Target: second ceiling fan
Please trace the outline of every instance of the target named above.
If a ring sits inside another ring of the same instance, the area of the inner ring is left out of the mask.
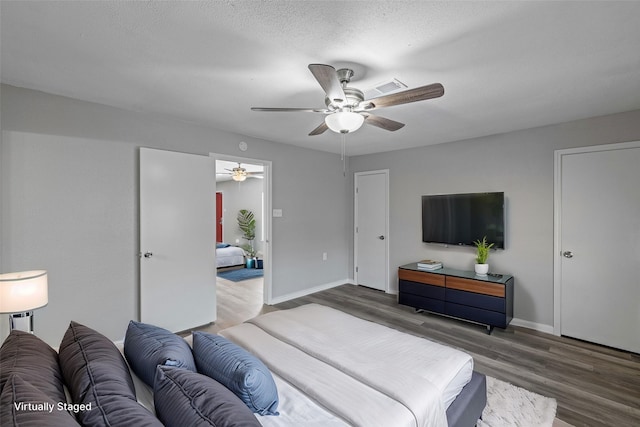
[[[326,114],[325,120],[317,127],[309,133],[310,136],[322,134],[328,129],[343,134],[353,132],[365,123],[390,131],[395,131],[402,128],[404,124],[387,118],[369,113],[379,108],[404,104],[441,97],[444,93],[444,87],[439,82],[420,87],[365,100],[363,91],[347,85],[355,73],[350,69],[343,68],[336,71],[333,66],[321,64],[310,64],[309,69],[325,92],[325,108],[274,108],[252,107],[252,111],[277,112],[308,112]]]

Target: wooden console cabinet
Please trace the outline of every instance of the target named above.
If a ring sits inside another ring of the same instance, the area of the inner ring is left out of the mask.
[[[416,262],[399,267],[398,273],[399,281],[399,290],[398,303],[421,310],[474,322],[486,326],[487,333],[491,333],[493,327],[506,328],[512,319],[513,313],[514,279],[512,275],[503,275],[499,277],[491,276],[480,276],[471,271],[467,271],[444,268],[436,270],[423,270],[418,268]]]

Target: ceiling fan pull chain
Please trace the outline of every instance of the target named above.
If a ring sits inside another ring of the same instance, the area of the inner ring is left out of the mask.
[[[341,133],[341,159],[343,162],[343,176],[347,177],[346,176],[346,159],[345,155],[346,147],[346,133]]]

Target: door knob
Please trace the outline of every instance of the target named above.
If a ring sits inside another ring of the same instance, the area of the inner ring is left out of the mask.
[[[567,258],[571,258],[573,257],[573,253],[570,251],[564,251],[562,254],[563,256]]]
[[[384,240],[385,239],[384,235],[381,235],[377,237],[381,240]]]
[[[145,252],[144,255],[145,258],[150,258],[154,255],[150,252]]]

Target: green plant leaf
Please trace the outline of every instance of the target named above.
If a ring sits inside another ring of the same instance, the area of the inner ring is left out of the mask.
[[[486,236],[484,236],[481,242],[479,239],[473,242],[477,249],[476,258],[476,263],[481,264],[486,264],[489,256],[489,250],[495,245],[492,243],[488,244],[486,240]]]

